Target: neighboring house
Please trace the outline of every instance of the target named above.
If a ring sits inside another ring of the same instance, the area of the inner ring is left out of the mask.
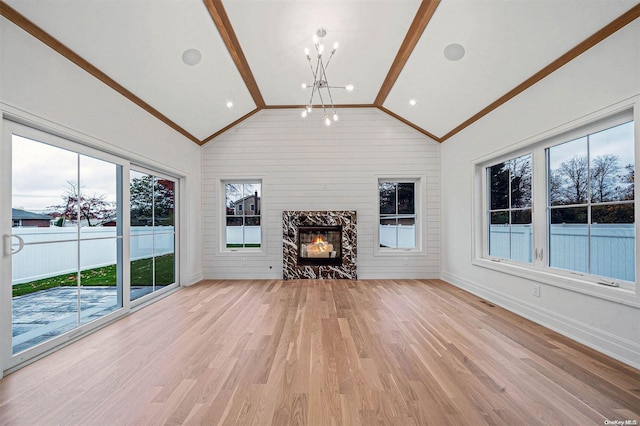
[[[254,194],[243,198],[236,201],[233,206],[233,215],[243,215],[247,216],[258,215],[260,214],[260,198],[258,195],[257,190]]]
[[[50,227],[52,217],[48,215],[35,213],[19,209],[12,208],[12,227]]]

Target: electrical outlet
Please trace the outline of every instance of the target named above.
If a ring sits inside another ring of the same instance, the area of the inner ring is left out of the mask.
[[[248,258],[244,257],[243,259],[242,257],[242,264],[246,266],[247,264],[248,266]]]
[[[538,297],[540,297],[540,285],[537,285],[537,284],[533,286],[533,296]]]
[[[403,260],[403,264],[404,266],[408,266],[409,265],[409,261],[408,258],[404,258]]]

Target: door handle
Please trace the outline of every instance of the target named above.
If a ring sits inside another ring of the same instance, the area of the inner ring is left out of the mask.
[[[4,256],[10,256],[14,255],[23,250],[25,244],[23,238],[18,235],[8,234],[3,235],[4,243]],[[18,248],[15,250],[13,250],[11,242],[11,238],[18,238]]]

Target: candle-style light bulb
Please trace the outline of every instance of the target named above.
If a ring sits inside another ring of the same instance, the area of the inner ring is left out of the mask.
[[[325,121],[326,126],[330,126],[331,125],[331,121],[328,116],[327,118],[326,116]]]
[[[302,118],[305,118],[307,115],[307,111],[308,110],[304,109],[301,114]]]
[[[338,117],[337,113],[334,113],[333,115],[333,119],[334,121],[338,121]]]

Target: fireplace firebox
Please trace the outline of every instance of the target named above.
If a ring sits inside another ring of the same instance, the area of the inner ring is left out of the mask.
[[[298,264],[303,265],[342,265],[342,252],[341,248],[342,234],[342,226],[298,226]]]

